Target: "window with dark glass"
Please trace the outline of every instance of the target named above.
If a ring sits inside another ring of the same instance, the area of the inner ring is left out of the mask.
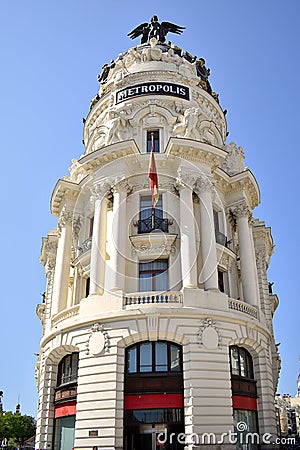
[[[225,290],[224,277],[224,272],[219,269],[218,270],[218,285],[220,292],[223,292],[224,294]]]
[[[230,346],[230,352],[231,374],[237,376],[244,378],[254,379],[254,375],[252,358],[249,352],[245,349],[241,347],[235,346]]]
[[[89,296],[90,288],[90,278],[89,276],[86,280],[85,291],[85,296],[87,297]]]
[[[160,230],[168,233],[168,219],[164,219],[163,217],[162,200],[162,196],[160,196],[156,205],[154,209],[152,209],[152,198],[150,194],[145,196],[141,196],[140,203],[140,215],[138,223],[138,233],[149,233],[154,230]]]
[[[163,292],[168,290],[168,260],[159,259],[149,262],[140,262],[139,267],[139,292],[157,291]]]
[[[237,437],[237,441],[243,443],[241,446],[236,447],[245,450],[257,450],[260,441],[258,431],[258,427],[257,412],[255,411],[238,409],[234,409],[233,412],[234,427],[234,431]],[[239,424],[244,423],[246,428],[242,432]],[[249,438],[251,434],[251,440]]]
[[[125,422],[128,424],[145,424],[150,423],[148,424],[159,423],[166,423],[170,424],[182,422],[183,418],[183,413],[182,409],[176,408],[168,409],[151,409],[147,410],[143,409],[139,410],[131,410],[125,411]]]
[[[92,237],[93,232],[94,218],[95,217],[91,217],[89,220],[89,237]]]
[[[182,371],[181,356],[181,347],[173,343],[162,341],[155,342],[145,342],[134,345],[126,350],[126,371],[128,374],[141,373],[152,373],[150,372],[161,373],[165,372],[174,373],[178,373]]]
[[[214,224],[215,230],[215,234],[216,242],[219,244],[223,246],[227,246],[227,238],[225,234],[221,232],[220,219],[220,215],[221,213],[219,211],[213,210]]]
[[[159,148],[159,130],[157,129],[155,130],[148,130],[147,133],[147,153],[150,153],[152,149],[152,138],[153,140],[154,152],[158,153],[160,149]]]
[[[78,353],[71,353],[73,354],[66,355],[60,362],[58,366],[58,368],[57,387],[69,383],[74,383],[77,381],[78,367],[78,357],[79,359]]]

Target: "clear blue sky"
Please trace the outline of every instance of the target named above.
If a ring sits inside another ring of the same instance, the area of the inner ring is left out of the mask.
[[[141,22],[147,22],[154,13],[161,19],[187,27],[182,36],[170,35],[172,42],[194,54],[205,58],[211,70],[211,84],[220,97],[221,107],[228,109],[229,142],[234,141],[245,149],[246,161],[260,184],[262,202],[254,214],[271,226],[276,247],[269,272],[269,280],[275,281],[274,290],[279,296],[280,304],[275,317],[276,342],[281,342],[282,368],[279,391],[295,394],[297,377],[300,370],[298,359],[299,347],[299,211],[298,203],[299,187],[299,86],[299,48],[300,0],[254,0],[246,2],[239,0],[184,0],[165,0],[156,7],[142,1],[63,0],[1,0],[0,7],[1,82],[0,87],[1,117],[1,202],[2,218],[1,222],[0,387],[4,392],[4,409],[13,410],[19,395],[23,412],[35,416],[37,397],[34,376],[34,369],[42,328],[34,310],[45,287],[43,268],[39,262],[41,239],[57,222],[49,213],[50,196],[57,179],[66,174],[72,158],[82,155],[82,118],[87,115],[91,98],[97,93],[97,76],[103,65],[139,41],[129,41],[126,34]]]

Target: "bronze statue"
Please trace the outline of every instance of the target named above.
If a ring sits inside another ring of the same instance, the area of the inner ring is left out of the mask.
[[[135,38],[141,35],[141,44],[149,43],[150,39],[154,37],[158,41],[161,43],[165,43],[165,38],[168,32],[177,34],[181,34],[185,28],[174,24],[169,22],[164,22],[158,23],[158,18],[155,14],[151,19],[150,23],[143,23],[138,26],[129,33],[128,32],[128,36],[132,39],[136,39]]]

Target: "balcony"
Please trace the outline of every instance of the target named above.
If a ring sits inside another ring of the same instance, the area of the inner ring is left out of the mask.
[[[215,230],[216,243],[228,248],[229,245],[231,241],[228,241],[226,235],[225,235],[219,231]]]
[[[90,237],[84,241],[78,248],[78,255],[80,255],[90,250],[92,246],[92,237]]]
[[[165,293],[157,292],[143,292],[145,293],[138,292],[140,293],[128,294],[124,296],[124,306],[137,305],[154,305],[160,304],[158,305],[165,304],[177,304],[182,306],[183,300],[183,296],[182,292],[163,292]]]
[[[168,219],[150,215],[149,217],[136,221],[134,224],[138,229],[138,234],[149,233],[153,232],[154,231],[161,231],[165,233],[168,233],[168,227],[171,223]]]

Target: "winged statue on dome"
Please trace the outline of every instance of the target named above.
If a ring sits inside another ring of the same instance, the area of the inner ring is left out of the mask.
[[[172,32],[170,33],[181,34],[185,28],[169,22],[164,22],[158,23],[158,17],[155,15],[151,18],[150,23],[143,23],[138,26],[129,33],[128,32],[128,36],[132,39],[134,39],[141,35],[141,44],[149,43],[151,38],[155,38],[159,43],[164,43],[167,33]]]

